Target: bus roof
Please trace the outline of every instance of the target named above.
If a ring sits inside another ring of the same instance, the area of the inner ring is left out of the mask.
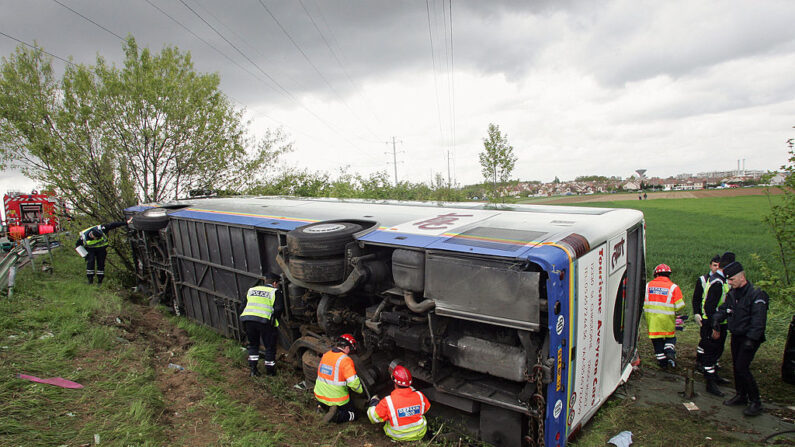
[[[357,235],[357,239],[370,243],[469,252],[499,256],[524,258],[527,250],[535,246],[553,244],[563,241],[572,234],[579,235],[594,247],[642,222],[643,216],[640,211],[628,209],[533,205],[497,205],[478,202],[458,202],[454,203],[386,201],[353,199],[293,198],[266,196],[240,196],[238,197],[190,199],[158,205],[169,207],[184,206],[170,213],[171,217],[211,221],[288,231],[313,222],[332,220],[360,220],[377,222],[377,228],[364,234]],[[136,212],[159,204],[127,208],[127,212]]]

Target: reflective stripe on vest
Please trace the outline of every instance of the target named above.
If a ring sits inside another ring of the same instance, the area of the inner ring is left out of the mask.
[[[675,334],[675,312],[685,306],[682,300],[674,302],[674,293],[678,286],[674,283],[664,284],[668,287],[663,287],[659,282],[653,281],[647,284],[646,288],[644,304],[644,312],[648,326],[648,336],[651,338],[662,338],[673,337]]]
[[[360,393],[361,385],[358,376],[354,373],[350,377],[346,378],[341,377],[341,366],[344,359],[349,358],[346,354],[329,351],[322,357],[318,367],[317,378],[315,383],[314,392],[317,399],[321,402],[327,405],[343,405],[348,402],[350,398],[348,389],[349,387]],[[338,355],[333,366],[329,363],[334,355]]]
[[[271,320],[273,312],[273,307],[275,300],[277,289],[269,286],[256,286],[249,289],[247,295],[247,304],[240,316],[241,321],[256,321],[267,322]],[[274,320],[274,326],[278,326],[278,322]]]
[[[729,284],[720,280],[716,278],[716,279],[710,282],[708,286],[704,290],[702,299],[705,303],[707,297],[709,288],[716,282],[721,281],[721,295],[717,304],[716,309],[721,306],[725,302],[725,298],[730,288]],[[707,321],[708,317],[706,314],[704,308],[702,304],[702,319]],[[723,324],[727,324],[726,319],[720,323]]]
[[[391,395],[385,398],[390,412],[390,420],[385,424],[384,429],[385,433],[392,438],[398,440],[416,440],[420,439],[424,436],[427,429],[427,423],[424,416],[425,410],[425,400],[419,391],[414,391],[419,398],[419,405],[413,405],[406,407],[396,408]],[[400,420],[404,418],[410,418],[414,416],[419,416],[419,420],[401,425]]]
[[[109,245],[109,241],[107,236],[103,230],[102,232],[101,226],[96,226],[83,230],[81,233],[81,238],[84,242],[84,245],[89,248],[100,248],[105,247]],[[100,232],[102,236],[100,239],[92,240],[88,238],[88,232],[95,229]]]

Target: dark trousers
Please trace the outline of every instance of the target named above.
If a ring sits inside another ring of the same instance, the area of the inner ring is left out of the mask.
[[[760,401],[760,396],[758,386],[750,370],[750,365],[759,347],[759,343],[753,341],[753,346],[749,348],[744,346],[745,342],[751,340],[742,335],[736,335],[732,334],[731,341],[731,348],[733,363],[735,386],[737,394],[743,396],[747,396],[749,401],[756,402]]]
[[[254,321],[244,321],[244,328],[248,341],[247,349],[249,362],[256,363],[259,359],[259,351],[260,341],[265,348],[264,363],[267,366],[274,366],[276,356],[277,330],[271,324]]]
[[[357,415],[355,407],[351,398],[347,403],[339,406],[333,420],[332,421],[339,424],[339,423],[350,422],[356,419]],[[328,410],[329,406],[321,403],[319,404],[324,410]]]
[[[704,366],[706,373],[715,373],[714,368],[723,352],[727,333],[726,325],[720,325],[720,336],[718,340],[712,340],[712,328],[707,319],[700,329],[700,334],[701,338],[699,344],[699,350],[703,351],[702,358],[702,366]]]
[[[91,248],[85,247],[87,252],[85,259],[86,263],[86,274],[89,283],[92,283],[95,275],[97,276],[98,283],[101,284],[104,278],[104,274],[105,262],[107,254],[107,247],[95,248]]]
[[[668,365],[668,360],[675,360],[675,351],[676,337],[670,337],[668,338],[655,338],[651,339],[654,349],[657,361],[660,366]]]

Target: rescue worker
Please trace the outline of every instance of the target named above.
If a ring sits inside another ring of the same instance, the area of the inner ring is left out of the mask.
[[[743,266],[738,262],[732,262],[722,269],[731,288],[727,295],[724,303],[719,307],[712,320],[713,339],[720,339],[720,325],[724,320],[728,320],[728,329],[731,334],[731,347],[736,394],[723,403],[728,406],[748,405],[742,413],[747,416],[757,416],[762,412],[762,408],[758,386],[750,370],[750,365],[759,347],[765,340],[766,319],[769,300],[768,295],[747,280]]]
[[[88,254],[85,255],[86,265],[86,273],[88,284],[92,284],[96,274],[98,286],[102,284],[104,277],[104,270],[107,253],[107,248],[109,244],[107,233],[116,228],[127,225],[124,221],[119,221],[95,226],[81,231],[75,247],[83,246]]]
[[[692,298],[692,304],[694,319],[696,323],[703,332],[702,313],[702,309],[705,291],[709,288],[710,278],[719,268],[720,259],[720,255],[715,255],[711,260],[709,264],[709,272],[697,278]],[[703,367],[702,363],[704,350],[700,340],[697,350],[695,366],[696,371],[703,373]],[[711,330],[708,338],[711,338]]]
[[[272,376],[276,374],[276,368],[275,364],[276,354],[278,318],[284,310],[284,303],[283,294],[279,287],[279,281],[275,278],[270,278],[265,285],[258,285],[249,289],[243,304],[244,309],[240,316],[240,320],[243,324],[248,341],[247,347],[250,376],[260,376],[258,366],[260,341],[265,348],[264,362],[266,369],[266,374]]]
[[[385,422],[383,429],[387,436],[397,441],[417,441],[422,439],[427,431],[427,422],[424,414],[430,409],[430,402],[423,393],[412,388],[412,377],[410,371],[399,364],[392,370],[392,378],[396,388],[385,399],[379,399],[377,395],[370,399],[367,415],[371,423],[378,423]]]
[[[676,312],[685,306],[681,290],[670,278],[671,268],[665,264],[658,264],[654,270],[654,279],[646,285],[644,312],[648,328],[648,335],[652,342],[658,364],[663,369],[676,366],[675,357],[675,328]]]
[[[351,334],[344,334],[337,338],[334,348],[323,355],[319,364],[314,390],[315,397],[320,403],[320,408],[328,410],[323,419],[324,422],[331,422],[340,423],[354,421],[357,417],[354,406],[350,399],[349,389],[360,395],[363,391],[363,387],[355,369],[354,361],[348,356],[357,351],[357,342]]]
[[[717,372],[717,363],[723,352],[727,332],[725,322],[718,327],[722,335],[717,339],[712,339],[712,326],[711,321],[718,307],[724,303],[729,287],[726,282],[721,268],[734,261],[735,257],[733,253],[727,251],[719,260],[719,268],[710,276],[709,283],[703,291],[703,305],[697,318],[701,326],[700,331],[700,341],[697,349],[702,355],[702,366],[706,381],[706,391],[711,394],[723,397],[724,394],[717,385],[729,383],[726,379],[721,378]]]

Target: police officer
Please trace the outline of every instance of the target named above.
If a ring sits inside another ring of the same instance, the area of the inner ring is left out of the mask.
[[[335,347],[323,355],[319,363],[316,382],[314,388],[315,397],[320,403],[321,408],[328,410],[323,419],[324,422],[331,422],[340,423],[354,421],[357,417],[354,407],[350,399],[349,389],[360,395],[363,391],[363,387],[355,369],[354,361],[348,356],[357,351],[357,342],[351,334],[343,334],[336,340]]]
[[[648,327],[648,335],[652,342],[658,363],[661,368],[676,367],[675,358],[675,328],[676,312],[682,309],[685,305],[680,288],[670,280],[671,268],[665,264],[655,266],[654,273],[654,279],[646,285],[644,312]]]
[[[417,441],[422,439],[427,431],[427,422],[424,414],[430,409],[430,402],[423,393],[412,388],[412,378],[410,370],[398,364],[392,371],[392,378],[396,388],[385,399],[378,399],[377,395],[370,399],[367,415],[372,424],[385,422],[383,429],[387,436],[397,441]]]
[[[713,339],[720,339],[720,323],[728,319],[728,330],[732,333],[731,345],[736,394],[731,399],[724,401],[724,405],[732,406],[749,404],[742,413],[748,416],[757,416],[762,412],[762,408],[758,386],[750,370],[750,365],[757,350],[765,338],[766,319],[769,299],[766,293],[747,281],[743,267],[739,262],[732,262],[722,269],[731,288],[724,301],[712,318]]]
[[[276,353],[278,319],[284,309],[283,295],[277,278],[270,278],[265,285],[259,285],[249,289],[243,304],[244,308],[239,320],[243,323],[248,341],[248,361],[251,376],[259,376],[258,365],[260,340],[265,348],[264,364],[268,375],[276,375],[275,363]]]
[[[708,286],[703,293],[704,298],[699,320],[701,324],[700,333],[701,337],[698,348],[702,353],[702,364],[706,382],[706,391],[711,394],[723,397],[724,393],[718,388],[718,384],[730,383],[717,374],[717,363],[723,352],[727,332],[725,321],[718,326],[720,334],[718,339],[712,339],[712,326],[711,322],[718,307],[724,303],[729,287],[725,282],[724,274],[721,268],[735,261],[735,253],[725,252],[719,261],[719,268],[710,277]]]
[[[81,231],[75,247],[83,246],[88,254],[85,255],[86,265],[86,273],[88,284],[93,284],[94,277],[96,274],[98,286],[102,284],[104,277],[104,270],[107,253],[107,248],[109,244],[107,233],[116,228],[127,225],[124,221],[119,221],[95,226]]]
[[[705,292],[709,287],[711,275],[715,274],[719,267],[720,259],[720,255],[715,255],[711,260],[709,264],[709,272],[698,277],[694,289],[692,300],[692,304],[694,319],[700,328],[703,328],[702,319],[703,304]],[[696,369],[703,372],[702,359],[704,352],[701,341],[697,347],[696,362]],[[711,331],[710,329],[709,338],[711,338]]]

